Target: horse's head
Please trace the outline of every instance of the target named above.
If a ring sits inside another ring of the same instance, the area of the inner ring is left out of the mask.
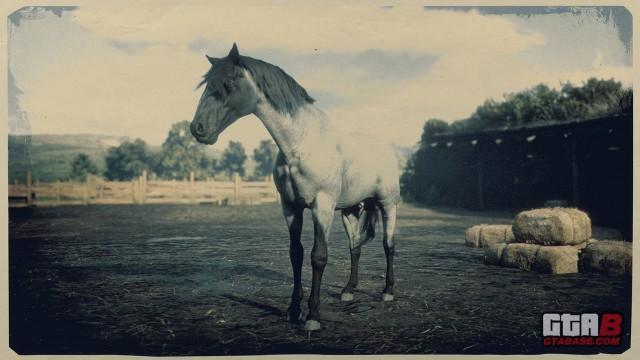
[[[211,67],[201,83],[205,88],[199,103],[191,125],[191,133],[199,142],[207,144],[214,144],[217,140],[220,133],[239,118],[254,112],[258,99],[253,86],[245,76],[246,72],[241,64],[241,57],[235,43],[226,58],[219,59],[208,57]]]

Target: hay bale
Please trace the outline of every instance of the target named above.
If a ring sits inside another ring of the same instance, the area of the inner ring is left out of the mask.
[[[510,243],[515,241],[515,237],[513,233],[511,225],[483,225],[480,229],[479,239],[480,247],[485,247],[491,243]]]
[[[593,239],[590,239],[585,242],[573,245],[570,245],[574,248],[578,250],[578,252],[582,251],[585,247],[592,243],[597,242],[598,240],[591,238]]]
[[[465,231],[465,245],[471,247],[480,247],[480,229],[482,225],[476,225],[469,228]]]
[[[484,260],[486,264],[499,265],[502,263],[502,255],[507,244],[503,243],[488,243],[484,248]]]
[[[632,269],[632,243],[621,241],[612,241],[605,240],[601,241],[595,241],[590,243],[581,251],[579,263],[580,272],[595,272],[613,275],[621,275],[630,276]]]
[[[588,240],[587,242],[579,243],[581,244],[569,245],[571,246],[577,250],[580,251],[585,248],[588,244]]]
[[[538,209],[522,212],[517,215],[513,225],[513,232],[517,241],[526,243],[544,245],[572,245],[579,244],[588,240],[591,236],[591,222],[587,214],[577,209],[561,208],[554,208],[552,209]]]
[[[533,265],[535,262],[537,253],[541,247],[541,245],[521,243],[512,243],[506,245],[502,253],[501,260],[503,266],[519,268],[525,270],[532,270]]]
[[[579,251],[573,246],[541,246],[537,253],[532,269],[536,272],[554,274],[560,274],[577,273],[578,269]]]
[[[487,244],[492,243],[510,243],[515,241],[515,237],[513,233],[511,225],[491,225],[484,224],[472,226],[465,231],[465,245],[472,247],[486,247]]]

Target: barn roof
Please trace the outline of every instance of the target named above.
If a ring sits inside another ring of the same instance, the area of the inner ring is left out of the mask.
[[[632,134],[631,130],[632,126],[632,118],[631,114],[620,114],[611,116],[589,119],[575,120],[560,122],[541,122],[529,124],[517,127],[506,128],[495,128],[472,132],[445,133],[433,135],[429,139],[431,147],[435,147],[439,145],[446,145],[448,148],[457,143],[463,142],[468,144],[475,145],[480,141],[485,142],[488,140],[496,144],[500,144],[505,140],[525,140],[529,142],[535,141],[536,138],[554,136],[563,136],[567,138],[573,134],[578,132],[583,133],[601,133],[603,134],[624,131],[628,131]]]

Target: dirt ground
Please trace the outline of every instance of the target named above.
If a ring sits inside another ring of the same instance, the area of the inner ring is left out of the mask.
[[[308,334],[301,324],[290,324],[284,319],[292,285],[287,233],[278,205],[228,207],[175,205],[153,206],[85,206],[10,210],[10,344],[19,354],[102,354],[193,355],[303,353],[340,354],[464,353],[623,352],[629,345],[631,280],[592,274],[545,275],[486,265],[482,261],[482,250],[464,247],[464,228],[478,223],[510,223],[513,214],[469,212],[460,210],[419,208],[404,203],[399,212],[397,235],[395,302],[383,303],[380,298],[384,282],[385,257],[379,238],[363,247],[359,284],[353,303],[340,303],[339,295],[349,273],[348,242],[337,215],[329,244],[329,261],[324,275],[321,300],[322,330]],[[612,311],[624,314],[624,341],[621,347],[545,348],[540,341],[542,312],[588,312]],[[305,261],[303,272],[305,295],[309,294],[311,272],[309,257],[312,240],[312,224],[307,213],[304,228]]]

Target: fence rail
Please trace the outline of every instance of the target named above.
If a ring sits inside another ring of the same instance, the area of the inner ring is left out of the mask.
[[[108,181],[95,176],[88,176],[85,182],[59,182],[46,183],[32,182],[31,172],[27,172],[27,180],[25,184],[14,183],[9,185],[9,207],[34,206],[82,205],[95,204],[218,204],[222,205],[255,204],[274,202],[279,202],[279,195],[273,182],[270,178],[265,181],[244,181],[238,174],[234,174],[232,181],[216,181],[212,180],[196,181],[192,171],[188,181],[164,180],[148,180],[146,171],[133,181]]]

